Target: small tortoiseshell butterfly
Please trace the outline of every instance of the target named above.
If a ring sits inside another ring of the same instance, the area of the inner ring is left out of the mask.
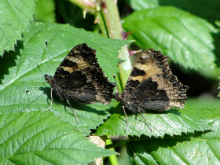
[[[113,89],[115,86],[115,84],[108,81],[108,78],[104,74],[96,59],[95,50],[87,46],[88,45],[84,43],[78,45],[74,47],[62,62],[56,71],[54,76],[49,76],[45,73],[45,78],[47,82],[51,85],[51,96],[53,90],[56,94],[62,101],[66,100],[73,112],[74,112],[69,102],[71,100],[81,103],[89,104],[90,103],[99,102],[105,104],[109,104],[113,96]],[[52,95],[50,99],[52,100]],[[75,116],[78,122],[76,115]],[[51,103],[52,106],[52,101]]]
[[[171,108],[183,108],[187,98],[186,93],[188,86],[182,85],[182,84],[175,75],[173,75],[170,69],[167,61],[169,57],[163,55],[160,51],[156,51],[152,49],[150,49],[143,52],[141,56],[135,65],[129,77],[124,90],[123,94],[115,94],[115,98],[123,104],[126,108],[134,113],[138,113],[145,112],[150,110],[162,112]]]

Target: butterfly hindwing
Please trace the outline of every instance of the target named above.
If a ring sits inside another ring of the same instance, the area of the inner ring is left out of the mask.
[[[115,85],[107,80],[103,72],[97,61],[95,53],[97,51],[87,46],[87,44],[79,44],[70,51],[70,52],[62,62],[56,71],[54,77],[46,75],[45,74],[45,78],[51,86],[55,92],[60,98],[62,100],[73,100],[80,103],[90,103],[99,102],[104,104],[108,104],[112,98],[113,89]]]

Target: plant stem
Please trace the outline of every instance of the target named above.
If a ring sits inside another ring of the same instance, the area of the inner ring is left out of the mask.
[[[122,39],[122,34],[121,36],[122,30],[122,28],[118,11],[117,4],[115,0],[102,0],[101,5],[101,9],[106,25],[109,35],[110,38],[118,39]]]
[[[96,12],[95,16],[96,14],[95,19],[95,23],[98,23],[102,33],[101,32],[102,36],[103,36],[107,38],[108,38],[108,33],[105,23],[103,16],[101,12],[100,7],[98,4],[96,7]]]
[[[101,9],[102,13],[106,26],[109,38],[119,39],[122,39],[122,28],[121,24],[118,10],[116,1],[114,0],[102,0],[101,5]],[[122,62],[119,65],[119,73],[121,81],[121,89],[123,89],[127,81],[127,79],[130,73],[131,67],[127,46],[124,46],[119,52],[119,60],[120,58]],[[120,92],[122,92],[121,90]]]
[[[110,156],[109,157],[110,164],[114,165],[118,165],[118,163],[116,155],[115,154]],[[111,145],[112,143],[111,139],[109,137],[106,141],[106,145]],[[110,150],[115,151],[114,148],[110,148]]]

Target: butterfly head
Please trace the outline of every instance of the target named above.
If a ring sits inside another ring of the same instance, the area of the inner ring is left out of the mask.
[[[46,74],[44,76],[46,81],[50,84],[54,84],[54,77],[50,76]]]

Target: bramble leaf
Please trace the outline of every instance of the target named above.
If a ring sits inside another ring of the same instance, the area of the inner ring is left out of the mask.
[[[24,0],[20,1],[14,0],[1,0],[0,7],[0,35],[0,55],[2,55],[4,51],[14,50],[15,45],[17,45],[17,40],[22,40],[21,33],[29,31],[28,30],[28,26],[30,23],[30,21],[33,21],[33,14],[35,14],[35,0]]]
[[[0,66],[2,70],[0,77],[4,77],[0,86],[0,112],[3,113],[15,112],[34,111],[44,111],[49,107],[50,101],[50,85],[44,81],[44,74],[54,75],[55,71],[65,57],[74,46],[83,43],[87,43],[89,47],[97,50],[96,56],[97,54],[98,61],[106,76],[108,76],[111,82],[113,79],[113,74],[116,74],[118,70],[117,66],[118,62],[118,52],[122,46],[129,42],[128,41],[108,39],[102,37],[98,34],[91,33],[81,29],[74,28],[68,25],[33,23],[30,27],[30,32],[25,34],[24,33],[23,42],[20,42],[15,52],[8,53],[0,62]],[[51,111],[87,135],[90,133],[90,129],[94,129],[99,125],[103,123],[103,120],[110,116],[109,112],[115,104],[114,100],[110,105],[95,104],[93,105],[84,105],[72,102],[71,104],[79,120],[79,124],[77,124],[76,120],[71,110],[66,102],[62,102],[54,93],[53,97],[54,99]],[[48,54],[45,43],[46,39],[48,43]],[[24,92],[31,89],[26,95]]]
[[[106,156],[114,154],[114,152],[109,150],[103,149],[90,142],[88,138],[84,137],[80,132],[75,129],[67,122],[63,121],[60,117],[56,117],[53,113],[49,111],[43,112],[38,111],[36,112],[30,112],[14,113],[0,114],[0,129],[1,133],[0,140],[0,164],[21,164],[25,165],[34,164],[85,164],[85,165],[89,162],[94,161],[94,159],[99,157]]]
[[[173,7],[158,7],[160,8],[149,9],[145,9],[138,11],[134,12],[125,19],[123,25],[124,29],[128,32],[133,32],[128,39],[136,40],[135,44],[144,49],[152,48],[156,50],[160,50],[163,54],[167,55],[175,62],[181,65],[186,68],[201,69],[206,70],[211,69],[215,66],[215,62],[216,58],[213,52],[214,49],[212,33],[217,33],[217,30],[209,23],[207,21],[192,15],[191,14]]]

